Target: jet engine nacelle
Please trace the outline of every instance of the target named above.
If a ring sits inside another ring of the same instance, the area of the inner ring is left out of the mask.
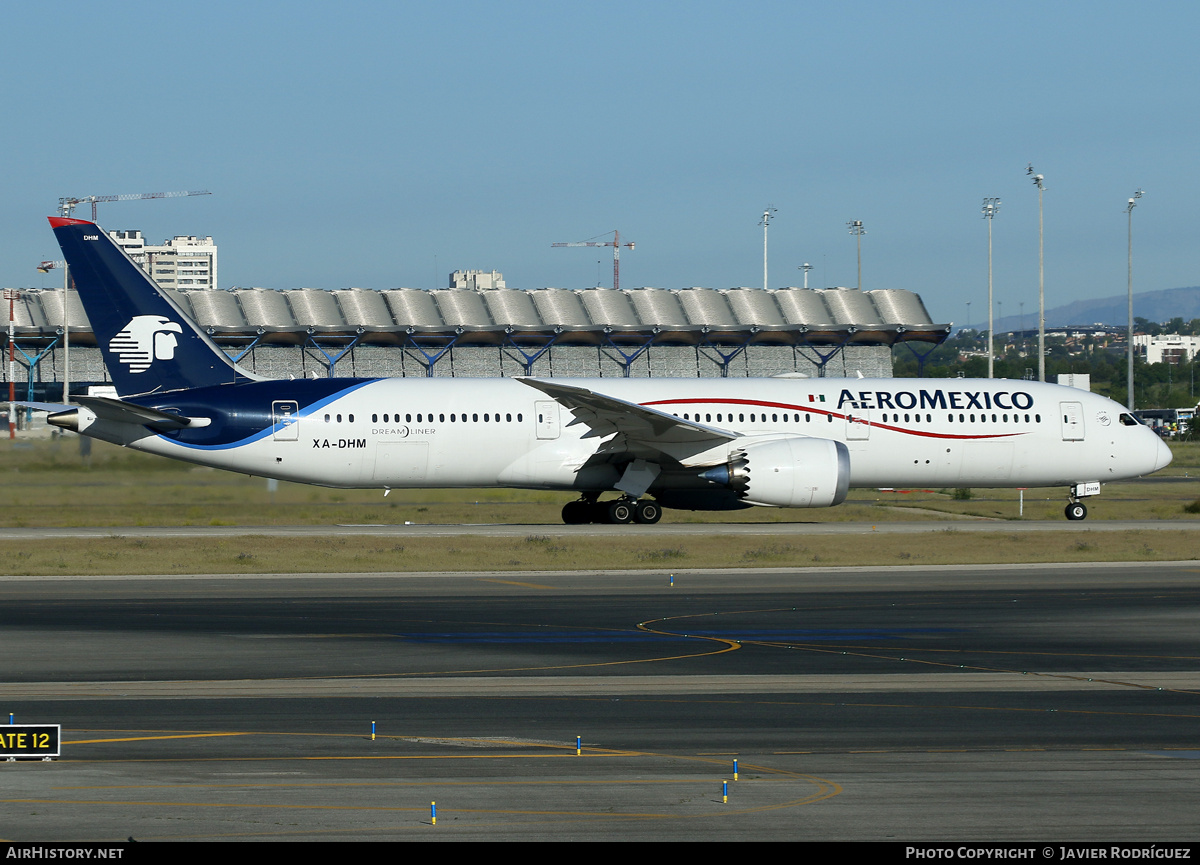
[[[781,507],[826,507],[840,504],[847,495],[850,479],[849,451],[844,443],[827,439],[789,436],[745,443],[733,452],[728,463],[708,470],[701,475],[706,479],[725,485],[736,492],[745,504]]]

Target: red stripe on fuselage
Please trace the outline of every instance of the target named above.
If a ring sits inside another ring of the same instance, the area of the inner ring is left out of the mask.
[[[682,399],[658,400],[645,403],[642,405],[651,406],[692,404],[739,405],[776,408],[832,417],[904,434],[931,438],[961,440],[996,439],[1029,434],[1024,432],[973,435],[940,433],[904,428],[887,424],[855,418],[838,412],[819,409],[807,406],[756,400],[708,398],[699,399]]]

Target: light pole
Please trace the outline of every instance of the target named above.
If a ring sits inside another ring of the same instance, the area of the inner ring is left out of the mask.
[[[997,301],[997,319],[1002,327],[1003,315],[1003,301]],[[1006,352],[1006,341],[1002,339],[1001,350]]]
[[[763,275],[763,287],[766,291],[768,287],[768,229],[770,220],[777,211],[776,208],[768,206],[764,211],[759,224],[764,228]]]
[[[808,287],[808,273],[813,269],[813,265],[805,261],[805,263],[797,268],[803,270],[803,286],[806,290]]]
[[[1039,374],[1039,381],[1045,382],[1045,310],[1044,287],[1044,231],[1043,210],[1044,176],[1040,174],[1035,174],[1033,166],[1030,162],[1026,171],[1038,189],[1039,211],[1039,319],[1038,346],[1039,360],[1038,364]]]
[[[62,399],[63,403],[69,403],[69,384],[70,378],[69,355],[70,342],[69,335],[69,318],[68,311],[69,289],[71,282],[69,265],[64,260],[47,260],[40,263],[36,269],[41,273],[46,273],[55,268],[62,268],[64,275],[62,301],[63,353],[63,394]]]
[[[1134,392],[1134,326],[1132,280],[1132,214],[1137,201],[1145,194],[1142,189],[1138,188],[1132,197],[1128,199],[1126,210],[1128,218],[1128,312],[1127,335],[1127,406],[1131,412],[1135,409]]]
[[[994,378],[994,329],[993,306],[993,261],[992,222],[996,213],[999,209],[1001,202],[999,198],[992,197],[983,199],[982,211],[983,217],[987,221],[988,231],[988,366],[988,379]]]
[[[846,223],[850,234],[856,237],[857,243],[858,288],[860,291],[862,286],[861,273],[861,237],[866,233],[861,220],[853,220]]]
[[[8,375],[9,389],[8,412],[9,435],[10,439],[15,439],[15,407],[14,350],[14,303],[20,296],[20,291],[13,289],[3,289],[3,298],[9,301],[8,345]]]

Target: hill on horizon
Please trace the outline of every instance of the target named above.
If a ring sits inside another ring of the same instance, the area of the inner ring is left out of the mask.
[[[1127,293],[1104,298],[1078,301],[1046,310],[1046,326],[1056,328],[1073,325],[1105,324],[1123,330],[1128,320],[1128,298]],[[1134,315],[1155,322],[1164,322],[1179,315],[1186,321],[1200,317],[1200,285],[1133,294]],[[1031,311],[1027,306],[1023,319],[1021,315],[1007,315],[995,321],[995,328],[998,333],[1024,329],[1037,330],[1037,314],[1036,305]],[[973,322],[972,328],[986,328],[986,322]]]

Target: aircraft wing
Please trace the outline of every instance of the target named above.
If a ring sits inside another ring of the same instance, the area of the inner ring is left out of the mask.
[[[671,414],[599,393],[586,388],[530,378],[517,378],[521,382],[546,394],[573,413],[575,420],[568,425],[583,423],[589,428],[584,438],[617,435],[603,449],[609,452],[623,451],[636,455],[648,452],[667,453],[678,456],[688,452],[699,452],[740,437],[739,433],[682,419]]]

